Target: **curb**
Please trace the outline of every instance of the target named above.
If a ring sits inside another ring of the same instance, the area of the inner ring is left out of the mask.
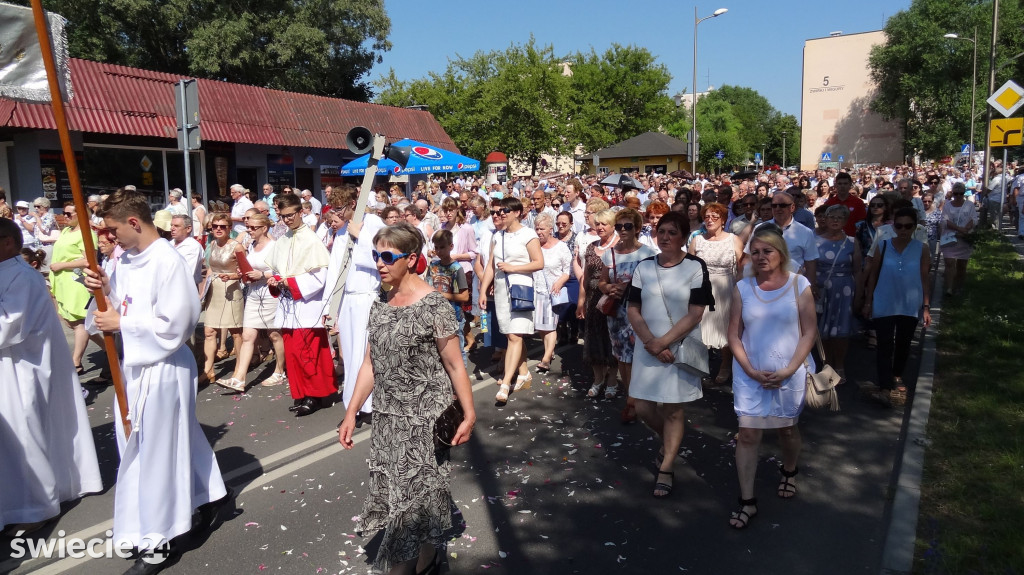
[[[896,482],[894,497],[889,511],[890,519],[884,543],[880,571],[881,575],[899,575],[912,573],[921,493],[920,489],[925,453],[928,444],[926,428],[930,411],[936,356],[936,345],[942,309],[943,277],[941,269],[936,271],[931,301],[932,326],[923,332],[923,346],[919,373],[909,416],[904,424],[904,440],[902,453],[896,462],[899,470]]]

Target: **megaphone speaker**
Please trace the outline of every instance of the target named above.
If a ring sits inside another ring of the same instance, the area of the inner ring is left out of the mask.
[[[373,145],[373,134],[366,128],[362,126],[356,126],[347,133],[346,140],[346,145],[349,150],[358,155],[366,154],[372,151]]]
[[[401,146],[387,145],[384,151],[384,156],[400,165],[404,169],[410,160],[412,147],[406,146]]]

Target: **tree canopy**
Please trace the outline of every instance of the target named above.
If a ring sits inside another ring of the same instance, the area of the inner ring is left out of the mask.
[[[382,0],[251,0],[247,2],[221,2],[214,0],[43,0],[44,7],[69,19],[68,33],[70,54],[79,58],[271,88],[365,101],[372,97],[371,85],[364,77],[391,46],[388,37],[391,25]],[[15,0],[27,6],[28,0]]]
[[[645,48],[614,45],[601,56],[592,51],[559,58],[551,45],[540,47],[532,37],[525,45],[513,45],[502,51],[479,52],[468,58],[458,57],[451,59],[446,71],[429,73],[427,77],[410,81],[399,81],[392,69],[379,83],[378,103],[397,106],[426,105],[462,150],[472,156],[482,157],[495,148],[535,168],[542,154],[572,154],[578,144],[591,151],[650,130],[657,130],[672,112],[673,105],[668,93],[669,74]],[[562,74],[566,63],[572,72],[571,77]]]
[[[972,39],[977,28],[978,61],[975,148],[983,150],[985,127],[983,120],[988,95],[989,55],[991,40],[992,0],[913,0],[909,8],[890,17],[885,26],[887,42],[873,48],[869,62],[872,77],[879,89],[870,107],[887,119],[896,119],[903,123],[905,153],[937,158],[958,151],[961,144],[970,141],[973,46],[968,41],[943,38],[946,33],[955,33],[961,38]],[[1020,2],[1002,2],[1000,7],[996,56],[996,89],[1011,77],[1024,78],[1024,58],[1018,59],[1024,49],[1024,36],[1020,33],[1024,22],[1024,9]]]

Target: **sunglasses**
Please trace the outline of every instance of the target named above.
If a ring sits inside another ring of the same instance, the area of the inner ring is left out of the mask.
[[[787,207],[795,205],[792,203],[772,203],[771,206],[774,209],[783,209]]]
[[[621,223],[616,223],[613,228],[617,231],[634,231],[635,227],[634,223],[630,222],[625,222]]]
[[[246,229],[250,231],[252,231],[266,227],[267,226],[246,226]]]
[[[211,225],[212,230],[213,229],[228,229],[229,227],[228,225],[220,224],[215,224]]]
[[[912,223],[892,223],[894,230],[908,229],[912,229],[916,227],[916,225]]]
[[[558,202],[552,202],[552,206],[555,207],[561,207],[562,203]]]
[[[491,215],[506,215],[512,212],[512,210],[507,208],[501,208],[499,209],[490,211]]]
[[[374,262],[382,261],[387,265],[392,265],[398,260],[411,255],[411,253],[403,253],[381,252],[374,250],[371,253]]]
[[[66,217],[72,217],[76,214],[73,212],[63,212],[63,215]]]

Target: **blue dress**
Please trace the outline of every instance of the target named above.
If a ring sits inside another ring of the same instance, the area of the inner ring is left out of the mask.
[[[856,290],[853,263],[855,242],[850,236],[834,242],[817,235],[816,239],[819,256],[817,261],[816,280],[823,306],[818,316],[818,328],[822,339],[851,337],[855,331],[853,312],[853,302]]]

